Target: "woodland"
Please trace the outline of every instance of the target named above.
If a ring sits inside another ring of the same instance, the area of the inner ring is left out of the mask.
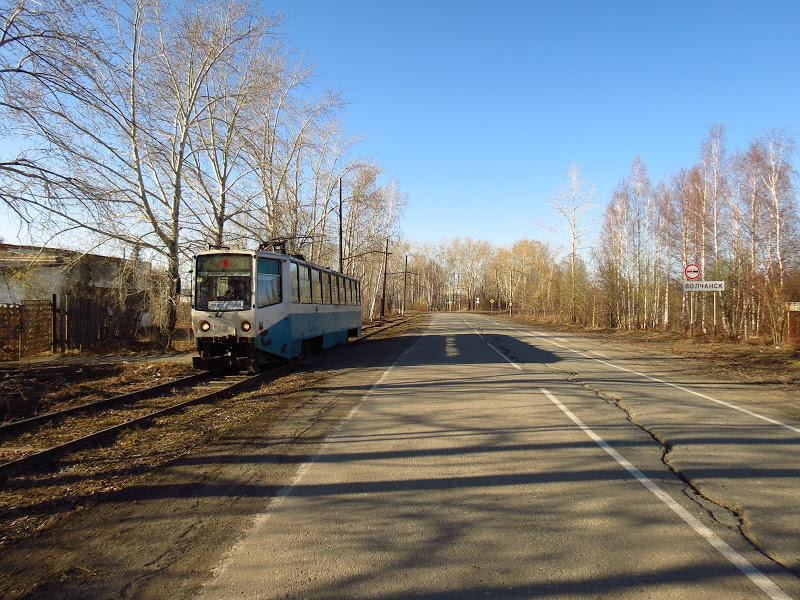
[[[289,251],[361,278],[365,319],[393,310],[475,310],[525,313],[536,319],[595,327],[677,331],[729,339],[763,338],[781,344],[789,331],[787,303],[800,300],[800,224],[795,199],[794,140],[788,130],[768,130],[742,148],[727,149],[724,125],[711,125],[695,162],[662,181],[650,181],[644,160],[636,157],[603,208],[577,163],[570,166],[562,186],[549,201],[560,223],[553,229],[559,242],[524,239],[506,247],[468,237],[421,243],[403,239],[401,225],[406,196],[373,158],[358,156],[359,140],[341,125],[347,104],[340,93],[319,87],[315,67],[290,47],[283,14],[267,14],[258,2],[207,0],[169,4],[156,0],[42,0],[3,0],[0,4],[0,162],[0,206],[28,237],[47,245],[71,237],[87,252],[100,251],[160,265],[160,279],[151,285],[152,302],[165,307],[160,326],[169,332],[176,326],[178,284],[194,253],[211,245],[254,247],[260,241],[285,240]],[[725,281],[725,291],[714,293],[683,292],[684,267],[696,263],[707,280]]]
[[[795,143],[787,129],[769,130],[743,148],[727,150],[724,125],[711,125],[699,151],[698,163],[686,167],[662,181],[651,181],[644,161],[637,156],[604,207],[596,205],[593,186],[582,177],[580,165],[572,164],[561,188],[549,203],[561,221],[556,228],[561,243],[521,240],[509,247],[498,247],[485,240],[461,239],[446,240],[415,255],[408,270],[420,274],[419,307],[496,310],[529,314],[537,320],[574,324],[586,327],[671,331],[734,340],[760,339],[778,345],[797,329],[798,315],[790,332],[789,303],[800,302],[800,222],[796,202]],[[696,264],[704,281],[724,281],[724,292],[684,292],[685,267]]]

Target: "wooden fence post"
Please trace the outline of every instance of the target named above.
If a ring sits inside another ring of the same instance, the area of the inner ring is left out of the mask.
[[[59,337],[61,354],[64,355],[66,351],[66,335],[67,299],[66,295],[62,294],[60,301],[59,330]]]
[[[59,342],[59,334],[58,321],[59,319],[58,298],[57,294],[53,294],[52,297],[52,352],[55,354],[57,350],[57,346]]]

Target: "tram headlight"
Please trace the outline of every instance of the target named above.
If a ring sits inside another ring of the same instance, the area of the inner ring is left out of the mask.
[[[250,322],[246,321],[242,321],[241,324],[241,328],[244,332],[248,332],[251,328],[251,326]]]
[[[199,325],[200,330],[204,332],[208,332],[211,328],[211,326],[209,322],[205,321],[201,321]]]

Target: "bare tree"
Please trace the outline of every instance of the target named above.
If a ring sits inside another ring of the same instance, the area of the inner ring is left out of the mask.
[[[558,193],[549,203],[563,222],[561,225],[550,226],[540,222],[541,226],[555,231],[564,238],[568,245],[570,250],[568,258],[570,269],[570,296],[569,300],[572,323],[577,321],[577,287],[576,272],[579,261],[579,254],[585,247],[585,242],[594,229],[592,221],[587,218],[589,214],[595,207],[595,187],[587,182],[582,175],[580,165],[574,162],[568,168],[566,181],[562,184]]]
[[[319,141],[340,130],[332,125],[333,117],[345,106],[338,93],[326,91],[317,99],[299,94],[313,80],[314,66],[304,66],[301,60],[290,65],[290,56],[278,53],[273,58],[272,76],[269,87],[260,94],[249,110],[244,134],[247,141],[247,153],[250,166],[256,177],[261,206],[255,207],[245,227],[257,239],[289,238],[293,240],[308,234],[304,221],[302,196],[304,184],[307,180],[316,181],[309,174],[310,166],[320,154],[314,147]]]
[[[192,169],[188,182],[195,196],[186,203],[198,230],[196,237],[213,245],[223,245],[228,227],[241,222],[252,208],[258,195],[248,150],[247,132],[250,120],[262,97],[272,95],[272,87],[281,75],[274,71],[282,66],[274,57],[279,51],[279,43],[271,40],[271,29],[282,24],[279,16],[261,36],[253,36],[236,52],[225,56],[221,68],[214,70],[204,83],[200,103],[206,110],[202,112],[189,140]]]
[[[767,202],[768,232],[767,254],[764,277],[764,292],[767,308],[767,316],[770,322],[773,337],[776,342],[781,342],[784,334],[785,315],[784,304],[786,300],[787,258],[787,243],[792,226],[796,221],[793,180],[794,172],[790,160],[795,148],[795,142],[786,130],[770,130],[760,139],[762,161],[759,174]]]
[[[24,187],[26,205],[43,212],[57,231],[78,227],[103,239],[109,239],[151,250],[162,257],[173,286],[178,280],[183,222],[184,192],[191,152],[191,136],[203,116],[218,103],[202,94],[215,72],[230,65],[229,57],[264,34],[271,22],[254,7],[236,2],[188,3],[168,9],[157,0],[133,0],[108,7],[101,4],[72,14],[74,20],[66,24],[79,33],[69,39],[80,39],[82,44],[60,44],[59,63],[47,62],[43,69],[47,76],[38,78],[26,88],[27,96],[20,116],[56,166],[48,171],[64,173],[65,185],[53,186],[51,180]],[[165,331],[171,332],[175,323],[176,295],[169,294]]]
[[[604,294],[604,306],[602,310],[606,322],[612,327],[630,327],[629,297],[630,293],[629,277],[625,266],[629,260],[629,233],[628,229],[629,217],[629,205],[622,190],[619,186],[614,192],[603,215],[602,231],[596,252],[597,256],[598,272],[597,276]]]
[[[96,3],[76,0],[54,0],[42,3],[25,0],[10,0],[0,4],[0,135],[4,141],[0,155],[0,200],[22,223],[31,226],[48,221],[48,210],[84,193],[82,183],[74,179],[68,168],[53,155],[53,143],[59,139],[49,128],[50,120],[42,121],[41,107],[55,98],[63,98],[78,81],[80,74],[74,67],[76,57],[84,58],[92,54],[92,29],[84,26],[88,15],[96,8]]]

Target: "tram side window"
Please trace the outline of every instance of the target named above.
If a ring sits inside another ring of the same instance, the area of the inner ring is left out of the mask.
[[[312,287],[312,302],[318,304],[322,304],[322,287],[321,276],[322,274],[319,270],[313,269],[311,271],[312,277],[311,281]]]
[[[323,294],[323,300],[325,304],[332,304],[331,281],[331,274],[326,272],[322,272]]]
[[[300,303],[309,304],[312,302],[312,291],[310,267],[304,266],[299,266],[300,298]]]
[[[294,303],[300,303],[300,290],[298,270],[298,265],[292,262],[290,265],[291,294],[291,301]]]
[[[331,290],[332,296],[332,304],[340,304],[340,277],[337,275],[332,275],[332,286]]]
[[[257,305],[259,308],[280,303],[282,301],[281,288],[280,261],[274,259],[258,258],[257,265],[257,281],[256,294]]]
[[[346,302],[350,305],[354,305],[353,290],[353,284],[352,280],[348,279],[347,281],[346,279],[347,297],[348,301]]]
[[[360,295],[359,282],[355,281],[353,283],[354,295],[354,299],[353,304],[355,305],[359,305],[360,303]]]

